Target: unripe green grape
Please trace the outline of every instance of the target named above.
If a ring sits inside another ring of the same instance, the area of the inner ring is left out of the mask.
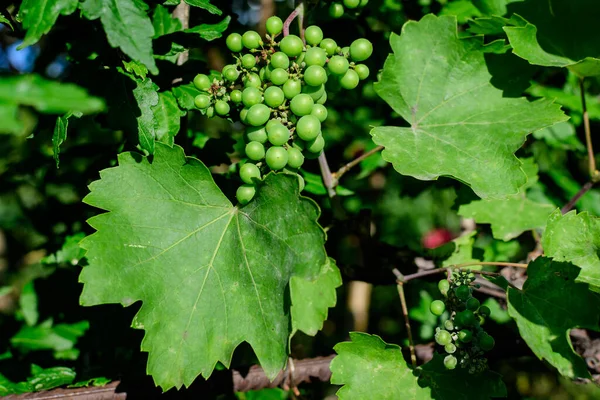
[[[270,86],[265,90],[264,95],[264,100],[267,105],[274,108],[281,106],[285,100],[285,97],[282,89],[276,86]]]
[[[230,94],[230,100],[234,103],[238,104],[238,103],[242,102],[242,91],[235,89]]]
[[[204,74],[197,74],[193,81],[194,86],[199,90],[203,91],[208,90],[211,86],[211,82],[210,78],[206,75]]]
[[[265,156],[265,149],[263,144],[255,141],[251,141],[245,146],[245,150],[246,156],[250,159],[255,161],[259,161],[263,159]]]
[[[353,70],[349,69],[340,80],[341,87],[348,90],[355,89],[359,82],[359,77],[357,73]]]
[[[325,93],[325,85],[322,84],[318,86],[304,85],[302,88],[302,93],[304,93],[310,95],[313,100],[316,101]]]
[[[446,308],[445,304],[443,301],[439,300],[434,300],[430,305],[430,309],[431,313],[437,316],[441,316],[444,312]]]
[[[258,74],[261,81],[265,81],[270,80],[270,74],[272,70],[269,65],[267,66],[265,66],[260,69]]]
[[[489,307],[485,306],[481,306],[478,310],[478,312],[481,316],[486,317],[488,317],[491,313],[491,311]]]
[[[368,4],[369,0],[360,0],[360,4],[359,7],[364,7]]]
[[[329,15],[333,18],[339,18],[343,16],[344,12],[344,7],[342,4],[338,3],[332,3],[329,8]]]
[[[267,19],[266,24],[266,29],[269,34],[273,36],[278,34],[282,32],[283,26],[283,22],[279,17],[275,16],[272,16]]]
[[[453,343],[451,343],[446,345],[445,344],[444,348],[446,352],[446,353],[451,354],[455,353],[457,348]]]
[[[479,336],[478,340],[478,344],[481,349],[485,351],[488,351],[492,349],[495,345],[495,340],[488,334],[484,332]]]
[[[228,114],[230,110],[230,106],[227,102],[222,100],[218,100],[215,104],[215,110],[218,115],[224,116]]]
[[[254,87],[246,87],[242,92],[242,101],[245,107],[249,108],[253,106],[262,102],[262,98],[263,94],[260,90]]]
[[[469,286],[467,285],[461,285],[454,290],[455,294],[459,300],[466,301],[471,295],[471,291]]]
[[[265,159],[268,166],[273,170],[279,170],[285,167],[288,161],[288,155],[287,151],[283,147],[277,146],[272,146],[267,150]]]
[[[256,64],[256,56],[255,56],[251,54],[246,54],[242,57],[241,61],[244,68],[249,69],[253,68]]]
[[[471,331],[470,330],[462,329],[458,334],[458,338],[461,342],[466,343],[472,342],[471,341],[473,336]]]
[[[256,189],[254,185],[248,184],[244,184],[237,189],[236,193],[236,197],[240,204],[245,205],[249,203],[252,199],[256,193]]]
[[[214,111],[215,111],[213,106],[211,106],[206,109],[206,114],[208,118],[212,118],[214,115]]]
[[[444,367],[445,365],[446,369],[451,370],[455,369],[458,363],[458,361],[456,357],[452,355],[449,355],[444,358]]]
[[[348,46],[346,46],[339,49],[338,53],[341,53],[344,57],[348,58],[350,55],[350,47]]]
[[[328,63],[327,67],[331,73],[337,75],[342,76],[348,71],[349,67],[349,63],[346,58],[342,56],[338,55],[331,57]]]
[[[207,95],[201,94],[195,97],[194,102],[195,106],[200,109],[205,109],[210,106],[211,102],[211,98]]]
[[[298,174],[297,175],[299,183],[299,192],[302,192],[304,190],[305,186],[305,182],[303,178],[303,177]],[[289,162],[288,160],[288,164],[289,166]]]
[[[452,337],[450,333],[448,331],[444,330],[439,330],[435,335],[435,340],[439,345],[444,346],[451,343],[452,341]]]
[[[306,150],[307,150],[311,153],[320,153],[323,149],[325,145],[325,142],[323,136],[319,134],[316,138],[308,142],[307,145]]]
[[[246,120],[248,124],[254,126],[258,126],[263,125],[269,120],[271,111],[269,107],[263,104],[256,104],[250,107],[247,115]]]
[[[304,156],[301,151],[294,147],[288,147],[287,151],[288,153],[288,161],[287,166],[291,168],[299,168],[303,165],[304,161]]]
[[[455,317],[455,323],[460,327],[468,327],[472,326],[476,323],[476,319],[475,316],[472,311],[468,310],[463,310],[465,311],[458,312]]]
[[[226,44],[229,50],[233,52],[238,52],[242,51],[243,47],[242,41],[242,37],[240,34],[236,33],[232,33],[227,37],[226,41]]]
[[[444,320],[444,325],[445,329],[451,331],[449,330],[454,330],[454,324],[452,320],[446,320],[445,322]]]
[[[294,35],[288,35],[281,40],[280,45],[280,50],[290,57],[294,57],[298,56],[302,53],[304,46],[303,42],[298,36]]]
[[[327,119],[328,113],[327,108],[321,104],[315,104],[313,107],[310,115],[312,115],[316,117],[321,123],[325,121]]]
[[[368,78],[370,72],[368,67],[364,64],[356,64],[354,68],[360,80],[364,80],[364,79]]]
[[[325,83],[327,80],[327,74],[324,68],[320,66],[316,65],[310,65],[304,72],[304,79],[307,84],[313,86],[318,86]]]
[[[254,164],[250,163],[246,163],[241,166],[239,174],[243,182],[247,184],[253,184],[255,179],[261,180],[261,176],[260,169]]]
[[[444,279],[438,282],[438,288],[443,296],[447,296],[447,294],[450,288],[450,284],[448,280]]]
[[[317,45],[323,40],[323,32],[320,27],[313,25],[308,27],[307,27],[304,34],[306,42],[310,45],[316,46]]]
[[[247,115],[249,109],[247,108],[243,108],[240,112],[240,118],[241,122],[246,123],[247,123],[246,119]]]
[[[291,79],[284,83],[284,84],[282,88],[285,96],[288,99],[292,99],[296,96],[301,93],[302,87],[302,85],[300,81],[295,79]]]
[[[304,61],[307,66],[316,65],[322,67],[324,66],[327,60],[327,54],[325,50],[319,47],[313,47],[306,50],[304,57]]]
[[[311,141],[317,138],[321,131],[321,125],[318,119],[311,115],[305,115],[300,118],[297,122],[296,127],[296,132],[301,139],[305,141]]]
[[[261,46],[262,44],[262,40],[260,36],[257,32],[250,30],[251,31],[246,31],[242,36],[242,42],[243,46],[249,49],[255,49]]]
[[[358,62],[363,61],[369,58],[373,51],[373,46],[371,42],[366,39],[362,38],[354,41],[350,46],[350,56],[354,62]]]
[[[227,65],[223,68],[222,73],[224,78],[229,81],[234,81],[238,79],[240,73],[237,69],[235,65]]]
[[[274,84],[279,86],[284,84],[289,78],[289,73],[285,70],[281,68],[275,68],[271,73],[271,82]]]
[[[275,146],[281,146],[289,141],[290,135],[289,129],[282,124],[278,121],[272,125],[267,124],[267,129],[268,139],[271,144]]]
[[[466,303],[466,308],[473,311],[477,310],[479,308],[480,304],[479,300],[476,300],[478,299],[471,297],[473,298],[469,298]]]
[[[337,46],[336,42],[332,39],[328,38],[322,40],[319,46],[321,48],[325,50],[328,57],[334,56]]]
[[[324,92],[320,98],[318,99],[316,103],[322,105],[326,102],[328,97],[327,96],[327,92]]]
[[[270,63],[270,64],[273,68],[280,68],[285,69],[289,68],[290,64],[289,57],[284,53],[280,51],[275,53],[271,56]]]
[[[265,126],[260,126],[256,127],[250,127],[246,128],[246,136],[249,142],[255,141],[263,144],[267,142],[268,138]]]
[[[298,116],[303,116],[308,115],[311,113],[314,103],[313,99],[309,94],[302,93],[294,97],[290,102],[290,108],[293,113]]]
[[[268,134],[269,129],[271,129],[271,127],[278,124],[282,124],[282,122],[278,119],[270,119],[267,123],[265,127],[265,128]]]
[[[351,9],[357,8],[360,4],[360,0],[343,0],[343,4],[346,8]]]
[[[261,87],[262,83],[262,82],[258,74],[254,73],[249,73],[243,78],[243,82],[245,87],[253,87],[257,88]]]

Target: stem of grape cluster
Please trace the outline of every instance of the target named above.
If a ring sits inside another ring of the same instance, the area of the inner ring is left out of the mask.
[[[341,167],[337,172],[333,173],[333,184],[335,188],[339,183],[339,178],[347,172],[352,168],[357,165],[365,159],[376,153],[383,150],[385,146],[378,146],[374,148],[363,154]]]
[[[402,275],[399,271],[395,273],[397,280],[405,283],[411,280],[418,279],[427,276],[447,272],[453,269],[458,269],[470,266],[482,266],[486,265],[493,266],[507,266],[521,268],[527,268],[527,264],[520,263],[500,262],[475,262],[471,263],[458,264],[446,267],[422,271],[407,275]],[[500,276],[500,274],[495,272],[482,271],[478,270],[471,270],[469,271],[479,275],[496,276]]]
[[[600,171],[596,170],[596,165],[595,158],[592,141],[588,110],[587,109],[585,95],[584,78],[580,78],[580,90],[582,107],[584,127],[588,157],[588,164],[589,172],[592,182],[597,182],[600,178]]]
[[[572,197],[566,205],[561,208],[561,214],[565,214],[574,208],[579,199],[590,190],[591,190],[595,183],[594,181],[589,181]]]
[[[404,290],[403,286],[403,282],[398,281],[397,285],[397,289],[399,294],[401,305],[406,327],[410,353],[411,361],[412,366],[416,368],[417,366],[417,362],[414,344],[413,341],[412,333],[408,311]]]
[[[296,17],[298,17],[300,29],[300,34],[302,39],[304,40],[304,30],[303,26],[304,10],[304,2],[301,1],[299,5],[292,11],[283,24],[283,35],[284,37],[289,35],[289,27]]]

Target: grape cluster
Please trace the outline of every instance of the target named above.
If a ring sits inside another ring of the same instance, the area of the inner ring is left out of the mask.
[[[250,202],[256,193],[256,185],[268,170],[292,172],[297,173],[306,158],[317,158],[325,145],[320,125],[327,119],[328,111],[324,105],[328,92],[354,88],[369,75],[369,68],[361,62],[371,56],[373,49],[371,42],[365,39],[357,39],[348,47],[340,48],[333,39],[323,37],[323,31],[317,26],[308,26],[304,33],[305,42],[297,35],[288,35],[277,40],[283,29],[283,21],[277,17],[270,17],[266,23],[267,34],[264,41],[256,31],[248,31],[243,34],[233,33],[226,38],[227,47],[234,55],[235,63],[224,66],[220,77],[212,79],[202,73],[195,77],[193,83],[202,93],[195,97],[195,106],[211,117],[216,114],[223,117],[238,118],[246,127],[244,136],[246,161],[239,169],[240,177],[244,184],[237,189],[236,196],[241,205]],[[304,183],[299,175],[301,191]]]
[[[494,347],[495,341],[481,326],[490,314],[490,309],[485,306],[481,306],[479,301],[472,296],[472,288],[471,284],[475,279],[474,274],[467,271],[455,271],[450,281],[445,279],[438,282],[438,287],[446,301],[436,300],[431,303],[430,310],[435,316],[441,316],[447,309],[451,317],[443,323],[443,328],[436,328],[435,341],[444,348],[445,353],[444,364],[447,369],[453,370],[459,365],[473,374],[481,372],[487,369],[487,360],[483,354]]]
[[[345,0],[341,1],[336,1],[331,3],[329,7],[329,13],[332,18],[341,18],[345,14],[346,10],[358,11],[367,5],[369,0]]]

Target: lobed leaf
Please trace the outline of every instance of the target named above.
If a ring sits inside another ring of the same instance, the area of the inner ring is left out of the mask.
[[[76,10],[80,0],[48,0],[44,1],[34,0],[24,0],[21,4],[19,11],[19,17],[22,21],[23,26],[27,31],[22,43],[17,47],[21,49],[36,43],[45,34],[49,32],[60,14],[65,15],[70,15]]]

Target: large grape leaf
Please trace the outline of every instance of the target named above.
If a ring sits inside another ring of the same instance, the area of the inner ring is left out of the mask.
[[[141,62],[146,65],[152,74],[157,74],[158,70],[153,57],[152,40],[155,33],[153,25],[144,8],[146,3],[132,0],[85,0],[81,5],[84,16],[91,20],[100,18],[109,42],[112,47],[118,47],[126,54],[133,59]]]
[[[591,289],[600,293],[600,218],[594,217],[585,212],[577,214],[575,210],[563,215],[557,210],[548,219],[546,229],[542,238],[542,244],[546,255],[558,261],[568,261],[581,268],[580,272],[577,276],[577,281],[589,284]]]
[[[84,286],[80,301],[84,306],[117,302],[127,306],[141,300],[143,304],[133,322],[133,327],[146,330],[141,348],[149,354],[147,371],[162,388],[189,386],[198,375],[209,377],[218,361],[229,367],[234,349],[244,340],[251,345],[267,375],[273,379],[286,362],[290,320],[285,291],[291,277],[315,278],[326,260],[323,231],[317,223],[318,209],[312,200],[299,197],[297,177],[284,174],[268,175],[251,203],[243,207],[233,206],[215,184],[209,171],[199,160],[185,156],[180,146],[170,147],[157,141],[153,161],[133,153],[119,154],[119,166],[101,171],[101,180],[90,184],[91,193],[83,200],[88,204],[109,211],[88,221],[98,231],[82,241],[81,246],[86,249],[89,266],[83,268],[80,279]]]
[[[44,1],[34,0],[24,0],[19,10],[19,17],[21,18],[23,26],[27,31],[22,43],[18,47],[23,48],[35,43],[52,28],[58,18],[59,14],[68,15],[72,14],[77,8],[79,0],[48,0]]]
[[[529,0],[512,5],[511,11],[524,19],[519,26],[512,27],[508,26],[504,28],[515,54],[536,65],[559,67],[567,67],[580,76],[591,76],[600,75],[600,44],[597,33],[597,22],[600,18],[600,8],[597,0]]]
[[[167,8],[160,5],[157,5],[154,11],[152,19],[153,24],[155,33],[153,38],[155,38],[179,31],[183,28],[180,20],[173,17]]]
[[[572,378],[590,376],[585,361],[574,352],[569,336],[569,331],[574,328],[600,330],[600,295],[589,290],[586,283],[578,283],[581,269],[569,263],[561,263],[540,257],[528,265],[528,277],[521,291],[513,287],[508,287],[508,314],[515,319],[521,335],[531,349],[540,359],[544,359],[556,368],[562,375]]]
[[[383,158],[391,163],[399,173],[424,180],[432,180],[444,175],[453,177],[468,184],[481,197],[501,197],[515,193],[526,181],[526,177],[514,153],[524,142],[526,136],[531,132],[567,119],[560,107],[545,99],[529,103],[525,98],[507,98],[490,83],[491,76],[486,65],[480,37],[458,38],[456,20],[452,17],[438,17],[428,14],[420,22],[406,22],[400,36],[392,34],[390,41],[394,53],[386,60],[381,81],[376,84],[377,93],[412,126],[406,128],[385,126],[374,128],[371,133],[375,142],[384,146]]]
[[[179,132],[181,119],[186,113],[180,109],[176,100],[172,92],[168,91],[158,93],[158,103],[151,108],[154,114],[155,124],[155,134],[157,140],[170,146],[173,146],[174,142],[174,137]]]
[[[290,284],[290,292],[292,303],[291,311],[292,325],[292,336],[296,331],[301,331],[309,335],[313,336],[323,327],[323,322],[327,319],[328,309],[336,305],[336,288],[342,285],[342,280],[340,272],[333,259],[328,258],[327,262],[323,265],[319,274],[315,279],[304,279],[300,277],[292,277]]]
[[[517,237],[526,231],[544,227],[549,216],[555,209],[553,205],[537,203],[521,195],[517,195],[503,200],[491,199],[487,199],[475,201],[469,204],[460,206],[458,213],[463,217],[474,218],[477,223],[487,223],[491,224],[492,232],[494,238],[507,241]]]

